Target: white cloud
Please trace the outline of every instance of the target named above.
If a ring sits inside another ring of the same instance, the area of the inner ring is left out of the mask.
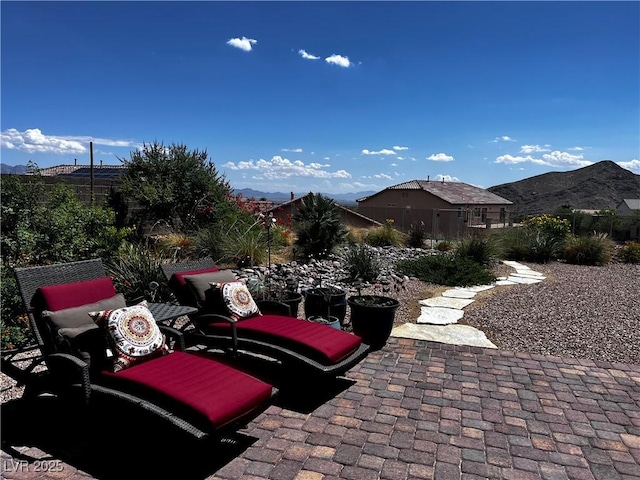
[[[235,47],[248,52],[252,50],[253,45],[257,43],[257,40],[249,38],[243,36],[242,38],[233,38],[229,39],[226,43],[231,46]]]
[[[352,64],[348,57],[336,54],[334,54],[330,56],[325,58],[325,61],[328,63],[337,65],[341,67],[347,68],[351,66]]]
[[[640,174],[640,160],[638,159],[632,159],[632,160],[625,162],[617,162],[618,165],[635,173]]]
[[[547,148],[543,147],[539,145],[522,145],[521,148],[520,153],[530,154],[531,153],[546,152],[551,151]]]
[[[585,149],[584,147],[576,146],[574,147],[569,148],[566,150],[573,151],[584,151]]]
[[[388,149],[384,149],[377,151],[371,151],[366,149],[362,149],[362,154],[367,155],[394,155],[397,153],[393,150]]]
[[[372,176],[377,179],[393,180],[393,177],[387,174],[381,173],[380,174],[376,174]]]
[[[507,142],[511,141],[511,142],[515,141],[515,140],[508,136],[504,135],[503,136],[497,137],[491,142],[496,143],[503,141],[501,142]]]
[[[295,148],[291,149],[287,148],[284,148],[280,150],[284,152],[302,153],[303,151],[303,149],[301,148]]]
[[[494,163],[516,164],[529,162],[538,165],[542,165],[558,167],[566,167],[575,166],[580,167],[590,165],[594,162],[584,159],[582,155],[577,155],[566,152],[558,151],[555,151],[543,154],[541,159],[530,155],[522,156],[515,156],[508,154],[497,157]]]
[[[402,146],[393,146],[393,149],[397,151],[408,150],[409,148],[410,147]]]
[[[541,165],[546,164],[542,160],[536,159],[530,155],[524,156],[515,156],[508,154],[502,155],[496,158],[495,163],[514,164],[529,162]]]
[[[454,157],[446,154],[444,153],[436,153],[438,154],[433,154],[428,157],[427,156],[427,160],[442,162],[447,162],[454,161]]]
[[[545,154],[542,156],[547,165],[554,166],[587,166],[592,164],[593,162],[584,159],[582,155],[576,155],[566,152],[554,151],[548,154]]]
[[[316,60],[320,58],[319,56],[314,55],[310,54],[303,49],[300,49],[298,52],[300,56],[305,59]]]
[[[435,180],[439,181],[452,182],[460,182],[459,178],[448,175],[446,175],[438,174],[435,178]]]
[[[28,153],[74,154],[82,154],[88,151],[89,142],[93,142],[96,145],[104,145],[114,147],[132,147],[139,148],[139,144],[130,140],[121,140],[100,138],[88,136],[56,136],[43,134],[40,129],[34,128],[21,132],[16,129],[9,129],[0,133],[0,146],[4,148],[24,151]]]
[[[239,162],[227,162],[224,167],[234,171],[249,170],[253,170],[259,173],[262,178],[269,180],[275,180],[296,177],[319,178],[351,178],[351,174],[344,170],[339,170],[332,172],[325,170],[331,165],[315,163],[306,164],[300,160],[292,161],[277,155],[268,160],[262,159],[256,161],[252,160]]]

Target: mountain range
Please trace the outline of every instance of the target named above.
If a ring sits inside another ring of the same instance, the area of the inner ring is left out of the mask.
[[[577,209],[594,210],[614,209],[623,199],[640,199],[640,176],[619,166],[614,161],[604,160],[588,166],[565,172],[551,172],[531,177],[518,181],[490,187],[486,190],[513,202],[512,214],[521,215],[548,213],[552,214],[562,207],[567,206]],[[234,192],[248,198],[265,199],[279,203],[290,200],[292,194],[297,198],[307,193],[292,192],[288,193],[278,192],[264,192],[247,188],[234,190]],[[376,191],[362,191],[353,193],[335,194],[327,193],[323,194],[341,204],[348,205],[356,205],[356,200],[376,193]],[[27,170],[25,165],[11,166],[0,163],[0,173],[22,174]]]
[[[564,205],[574,209],[595,210],[613,209],[624,199],[640,199],[640,176],[619,166],[614,161],[604,160],[588,166],[566,172],[551,172],[535,176],[518,181],[490,187],[488,191],[513,202],[511,210],[512,214],[521,215],[548,213],[554,213]]]

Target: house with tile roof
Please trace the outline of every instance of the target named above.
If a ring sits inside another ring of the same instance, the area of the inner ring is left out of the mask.
[[[299,208],[305,198],[312,194],[312,192],[305,195],[297,197],[296,198],[292,192],[290,200],[268,209],[264,213],[267,215],[271,214],[276,218],[279,224],[284,225],[292,225],[292,220]],[[361,228],[380,227],[382,224],[357,212],[344,207],[336,203],[339,210],[342,223],[350,227]]]
[[[357,200],[359,213],[382,223],[392,219],[396,228],[407,233],[412,227],[424,229],[427,235],[433,238],[453,238],[465,234],[470,227],[481,228],[503,226],[509,222],[509,208],[512,202],[479,187],[460,182],[432,181],[428,180],[413,180],[388,187],[378,193]]]

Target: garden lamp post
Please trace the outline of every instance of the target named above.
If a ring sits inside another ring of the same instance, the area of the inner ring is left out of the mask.
[[[271,237],[270,233],[271,227],[278,221],[274,217],[271,211],[266,218],[267,238],[268,257],[267,266],[270,272],[271,262],[270,256],[271,254]]]

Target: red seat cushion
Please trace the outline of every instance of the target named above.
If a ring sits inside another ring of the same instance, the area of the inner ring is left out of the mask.
[[[184,276],[194,275],[219,271],[219,268],[213,266],[208,268],[174,273],[169,280],[169,285],[179,302],[184,305],[197,306],[197,300],[187,284]]]
[[[60,284],[40,287],[38,290],[42,304],[43,309],[54,311],[80,306],[97,302],[101,300],[116,296],[115,288],[110,277],[103,277],[101,278],[79,282]]]
[[[207,419],[217,429],[245,416],[264,405],[271,397],[272,390],[271,386],[245,373],[212,359],[183,352],[174,352],[168,355],[128,368],[117,373],[103,372],[106,376],[136,383],[161,393],[187,406]]]
[[[284,347],[307,356],[325,365],[332,365],[345,358],[361,345],[361,338],[351,334],[328,326],[290,317],[275,315],[262,315],[239,321],[236,324],[238,336],[262,341]],[[223,335],[231,335],[230,326],[227,322],[208,324],[207,333]]]

